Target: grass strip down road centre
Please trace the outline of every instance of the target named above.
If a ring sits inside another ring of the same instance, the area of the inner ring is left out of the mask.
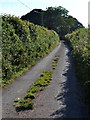
[[[16,111],[20,111],[25,110],[33,109],[33,104],[32,100],[35,99],[35,98],[37,94],[37,92],[42,91],[43,91],[44,88],[49,85],[51,80],[52,80],[52,72],[50,71],[43,71],[40,76],[40,78],[36,80],[36,81],[30,88],[27,92],[24,98],[21,99],[19,98],[14,101],[15,105],[14,103],[16,110]]]

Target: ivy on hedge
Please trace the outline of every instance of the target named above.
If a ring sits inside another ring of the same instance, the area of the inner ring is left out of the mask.
[[[27,21],[23,21],[17,17],[9,15],[2,15],[2,80],[5,84],[6,83],[11,79],[13,78],[11,77],[16,75],[15,74],[21,71],[25,68],[28,68],[36,63],[39,59],[43,57],[51,51],[56,47],[59,41],[59,38],[56,32],[52,30],[47,30],[49,29],[40,26],[34,25],[34,24]]]

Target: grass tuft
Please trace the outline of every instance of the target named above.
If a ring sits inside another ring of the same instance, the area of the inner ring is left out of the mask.
[[[53,60],[52,65],[52,69],[55,69],[57,65],[59,58],[60,57],[57,57]]]

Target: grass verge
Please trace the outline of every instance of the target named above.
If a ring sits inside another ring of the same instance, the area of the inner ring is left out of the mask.
[[[24,68],[20,71],[14,74],[11,79],[7,80],[2,80],[2,83],[0,84],[0,88],[3,88],[8,85],[12,83],[14,80],[15,79],[20,76],[29,69],[28,67],[26,68]]]

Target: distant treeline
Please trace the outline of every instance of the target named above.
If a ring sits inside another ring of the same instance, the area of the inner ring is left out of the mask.
[[[85,100],[88,105],[88,107],[90,112],[90,28],[88,29],[83,28],[78,30],[77,30],[72,33],[67,35],[66,38],[66,39],[71,46],[73,55],[75,62],[76,74],[78,78],[79,81],[80,79],[80,82],[84,89],[86,99],[85,97]]]
[[[9,15],[3,15],[2,18],[2,79],[4,84],[8,83],[9,81],[10,80],[14,78],[21,72],[23,72],[24,69],[34,65],[39,59],[43,57],[51,51],[56,47],[59,41],[59,37],[57,33],[55,31],[51,30],[49,30],[41,26],[35,25],[34,24],[27,21],[23,21],[17,17]]]
[[[65,34],[66,35],[68,33],[70,33],[75,30],[79,28],[83,28],[84,26],[75,18],[70,15],[68,15],[68,13],[69,11],[64,8],[60,6],[58,7],[49,7],[45,10],[39,9],[34,9],[30,12],[25,15],[24,15],[20,18],[23,20],[27,20],[34,23],[35,24],[47,27],[47,28],[55,30],[60,36],[61,37],[63,38]]]

